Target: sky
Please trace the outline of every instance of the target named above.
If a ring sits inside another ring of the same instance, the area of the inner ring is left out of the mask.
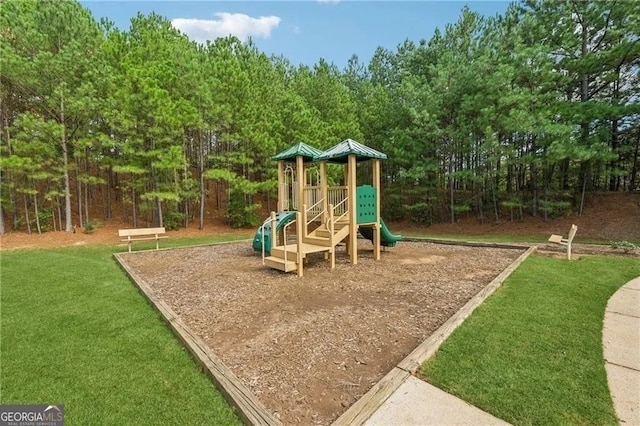
[[[89,0],[80,2],[93,13],[94,19],[107,18],[123,31],[129,29],[130,19],[140,12],[146,15],[155,12],[171,21],[172,25],[195,41],[202,42],[231,34],[243,40],[251,37],[258,49],[269,55],[282,55],[295,65],[303,64],[311,66],[322,58],[343,70],[353,53],[357,55],[360,63],[368,64],[378,46],[393,51],[407,39],[418,42],[422,39],[429,40],[437,27],[444,31],[445,24],[457,22],[465,5],[484,16],[491,16],[504,13],[509,5],[508,1],[455,0],[423,1],[308,0],[288,1],[122,1]]]

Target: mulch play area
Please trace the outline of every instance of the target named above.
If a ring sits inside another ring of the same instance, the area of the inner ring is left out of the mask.
[[[331,270],[322,255],[309,256],[303,279],[262,266],[260,254],[253,251],[248,242],[122,254],[121,259],[204,341],[276,417],[286,424],[330,424],[416,347],[523,253],[525,249],[484,248],[416,242],[404,242],[383,252],[380,261],[374,261],[371,243],[360,240],[358,265],[351,265],[343,247],[338,248],[335,270]]]

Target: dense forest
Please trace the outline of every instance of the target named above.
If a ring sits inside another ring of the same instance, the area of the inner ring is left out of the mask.
[[[349,137],[389,155],[382,165],[383,215],[388,220],[411,219],[423,224],[454,220],[463,213],[487,221],[522,220],[525,215],[551,217],[568,212],[583,214],[585,194],[594,191],[638,191],[640,184],[640,3],[631,1],[528,1],[511,4],[503,16],[483,17],[464,7],[457,22],[438,29],[430,40],[400,42],[395,52],[378,47],[368,65],[353,56],[344,70],[322,59],[312,66],[294,66],[284,57],[268,57],[252,43],[228,37],[201,44],[189,40],[160,15],[137,15],[125,31],[104,20],[99,22],[77,1],[4,0],[0,5],[1,186],[0,234],[9,229],[37,232],[64,230],[119,216],[131,224],[151,223],[170,228],[204,225],[205,210],[223,209],[231,226],[254,226],[276,195],[276,168],[271,156],[301,140],[323,150]]]

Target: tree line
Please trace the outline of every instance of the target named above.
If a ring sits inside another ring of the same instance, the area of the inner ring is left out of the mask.
[[[395,51],[378,48],[367,65],[354,55],[343,70],[320,58],[316,64],[294,66],[283,56],[266,56],[251,40],[243,42],[231,36],[200,44],[191,41],[162,16],[138,14],[124,31],[105,19],[98,22],[78,1],[7,0],[0,4],[0,123],[0,234],[8,228],[37,232],[72,229],[119,215],[133,226],[149,223],[170,228],[193,226],[204,227],[205,210],[222,208],[231,226],[254,226],[276,195],[276,167],[269,157],[301,140],[323,150],[349,137],[387,154],[382,173],[382,214],[390,220],[410,219],[422,223],[454,221],[462,214],[489,221],[522,219],[526,215],[553,217],[569,210],[581,215],[586,194],[592,191],[637,191],[640,187],[640,75],[640,3],[621,1],[598,2],[541,0],[512,3],[504,14],[486,18],[464,7],[458,21],[437,30],[429,40],[401,42]]]

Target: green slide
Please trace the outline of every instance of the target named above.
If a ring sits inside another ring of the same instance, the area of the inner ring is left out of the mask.
[[[381,227],[380,231],[381,239],[381,245],[387,247],[394,247],[398,241],[402,241],[402,236],[397,234],[393,234],[387,227],[383,220],[380,218],[380,223]],[[360,226],[359,230],[362,236],[367,239],[373,241],[374,233],[372,227],[364,227]]]
[[[271,218],[269,217],[264,221],[262,226],[258,228],[258,229],[253,240],[252,246],[255,251],[262,252],[263,242],[262,240],[264,236],[264,249],[266,254],[270,255],[272,242],[271,241]],[[285,225],[296,218],[296,211],[292,212],[280,212],[276,213],[276,231],[278,231]]]

